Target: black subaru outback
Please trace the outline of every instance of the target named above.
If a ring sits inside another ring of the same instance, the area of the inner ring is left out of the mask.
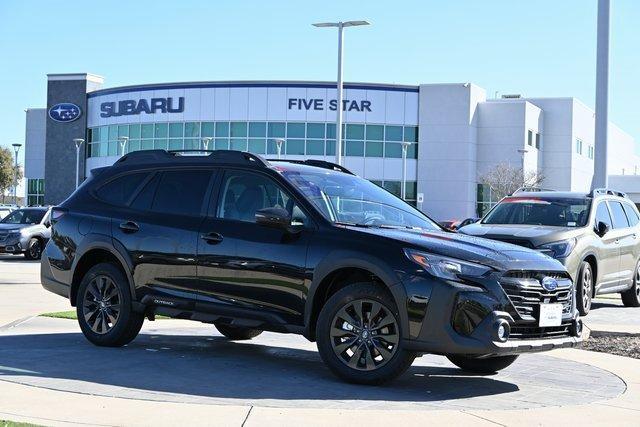
[[[216,151],[206,155],[188,155],[157,150],[128,153],[110,167],[93,170],[88,180],[52,213],[52,236],[42,256],[41,278],[44,288],[70,299],[77,312],[80,326],[87,339],[98,346],[124,346],[136,337],[145,318],[161,315],[210,323],[231,340],[245,340],[258,336],[263,330],[300,334],[316,342],[322,359],[336,375],[348,381],[371,384],[384,382],[404,373],[416,356],[426,352],[444,355],[464,370],[487,373],[506,368],[522,353],[577,345],[581,340],[581,322],[577,316],[573,283],[560,263],[547,256],[522,247],[448,232],[417,210],[386,191],[335,164],[319,161],[268,161],[246,152]]]

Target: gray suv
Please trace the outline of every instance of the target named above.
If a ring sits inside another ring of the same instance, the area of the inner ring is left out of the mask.
[[[0,253],[20,254],[23,253],[26,258],[31,260],[40,259],[43,248],[49,239],[51,234],[50,211],[48,207],[34,207],[32,208],[24,208],[13,211],[0,221]]]
[[[538,250],[558,260],[565,266],[577,285],[577,307],[582,316],[590,311],[592,298],[599,294],[621,293],[624,306],[640,308],[640,216],[634,203],[623,193],[610,190],[600,189],[589,193],[544,191],[519,191],[501,200],[480,222],[463,227],[460,232],[465,234],[484,237]]]

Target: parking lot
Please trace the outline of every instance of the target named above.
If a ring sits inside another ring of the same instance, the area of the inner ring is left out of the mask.
[[[302,420],[307,424],[323,424],[366,420],[380,425],[382,414],[397,416],[411,426],[435,420],[455,424],[533,424],[574,420],[579,415],[582,423],[614,421],[618,424],[635,424],[640,404],[640,360],[581,350],[566,350],[522,356],[515,364],[498,374],[486,376],[464,374],[443,357],[430,355],[417,359],[411,369],[398,380],[385,387],[367,387],[346,384],[334,378],[320,360],[315,345],[298,336],[266,333],[249,342],[230,342],[223,338],[213,326],[177,320],[160,320],[146,323],[140,336],[132,344],[120,349],[94,347],[85,340],[74,320],[37,316],[42,313],[70,310],[65,300],[42,290],[38,281],[38,263],[5,256],[0,260],[0,417],[49,425],[89,424],[93,425],[150,424],[208,424],[213,418],[227,425],[280,425]],[[621,308],[617,299],[598,299],[585,323],[592,329],[640,330],[640,310]]]

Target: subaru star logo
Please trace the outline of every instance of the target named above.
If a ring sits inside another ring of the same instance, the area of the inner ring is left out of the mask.
[[[81,109],[76,105],[72,103],[60,103],[53,106],[49,109],[49,117],[53,120],[59,122],[70,122],[75,120],[80,117],[81,113]]]
[[[553,291],[558,287],[558,283],[556,279],[552,277],[547,277],[542,278],[541,284],[544,289],[548,291]]]

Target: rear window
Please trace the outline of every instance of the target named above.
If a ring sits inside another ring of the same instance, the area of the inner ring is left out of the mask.
[[[609,204],[611,211],[613,222],[613,228],[625,228],[629,226],[629,221],[628,223],[627,217],[620,202],[610,201]]]
[[[586,198],[546,198],[521,196],[523,197],[506,197],[483,219],[482,224],[518,224],[569,227],[581,227],[587,225],[591,200]]]
[[[127,204],[148,175],[148,172],[140,172],[136,173],[128,174],[117,178],[100,187],[96,192],[96,196],[100,199],[111,204],[123,206]]]

